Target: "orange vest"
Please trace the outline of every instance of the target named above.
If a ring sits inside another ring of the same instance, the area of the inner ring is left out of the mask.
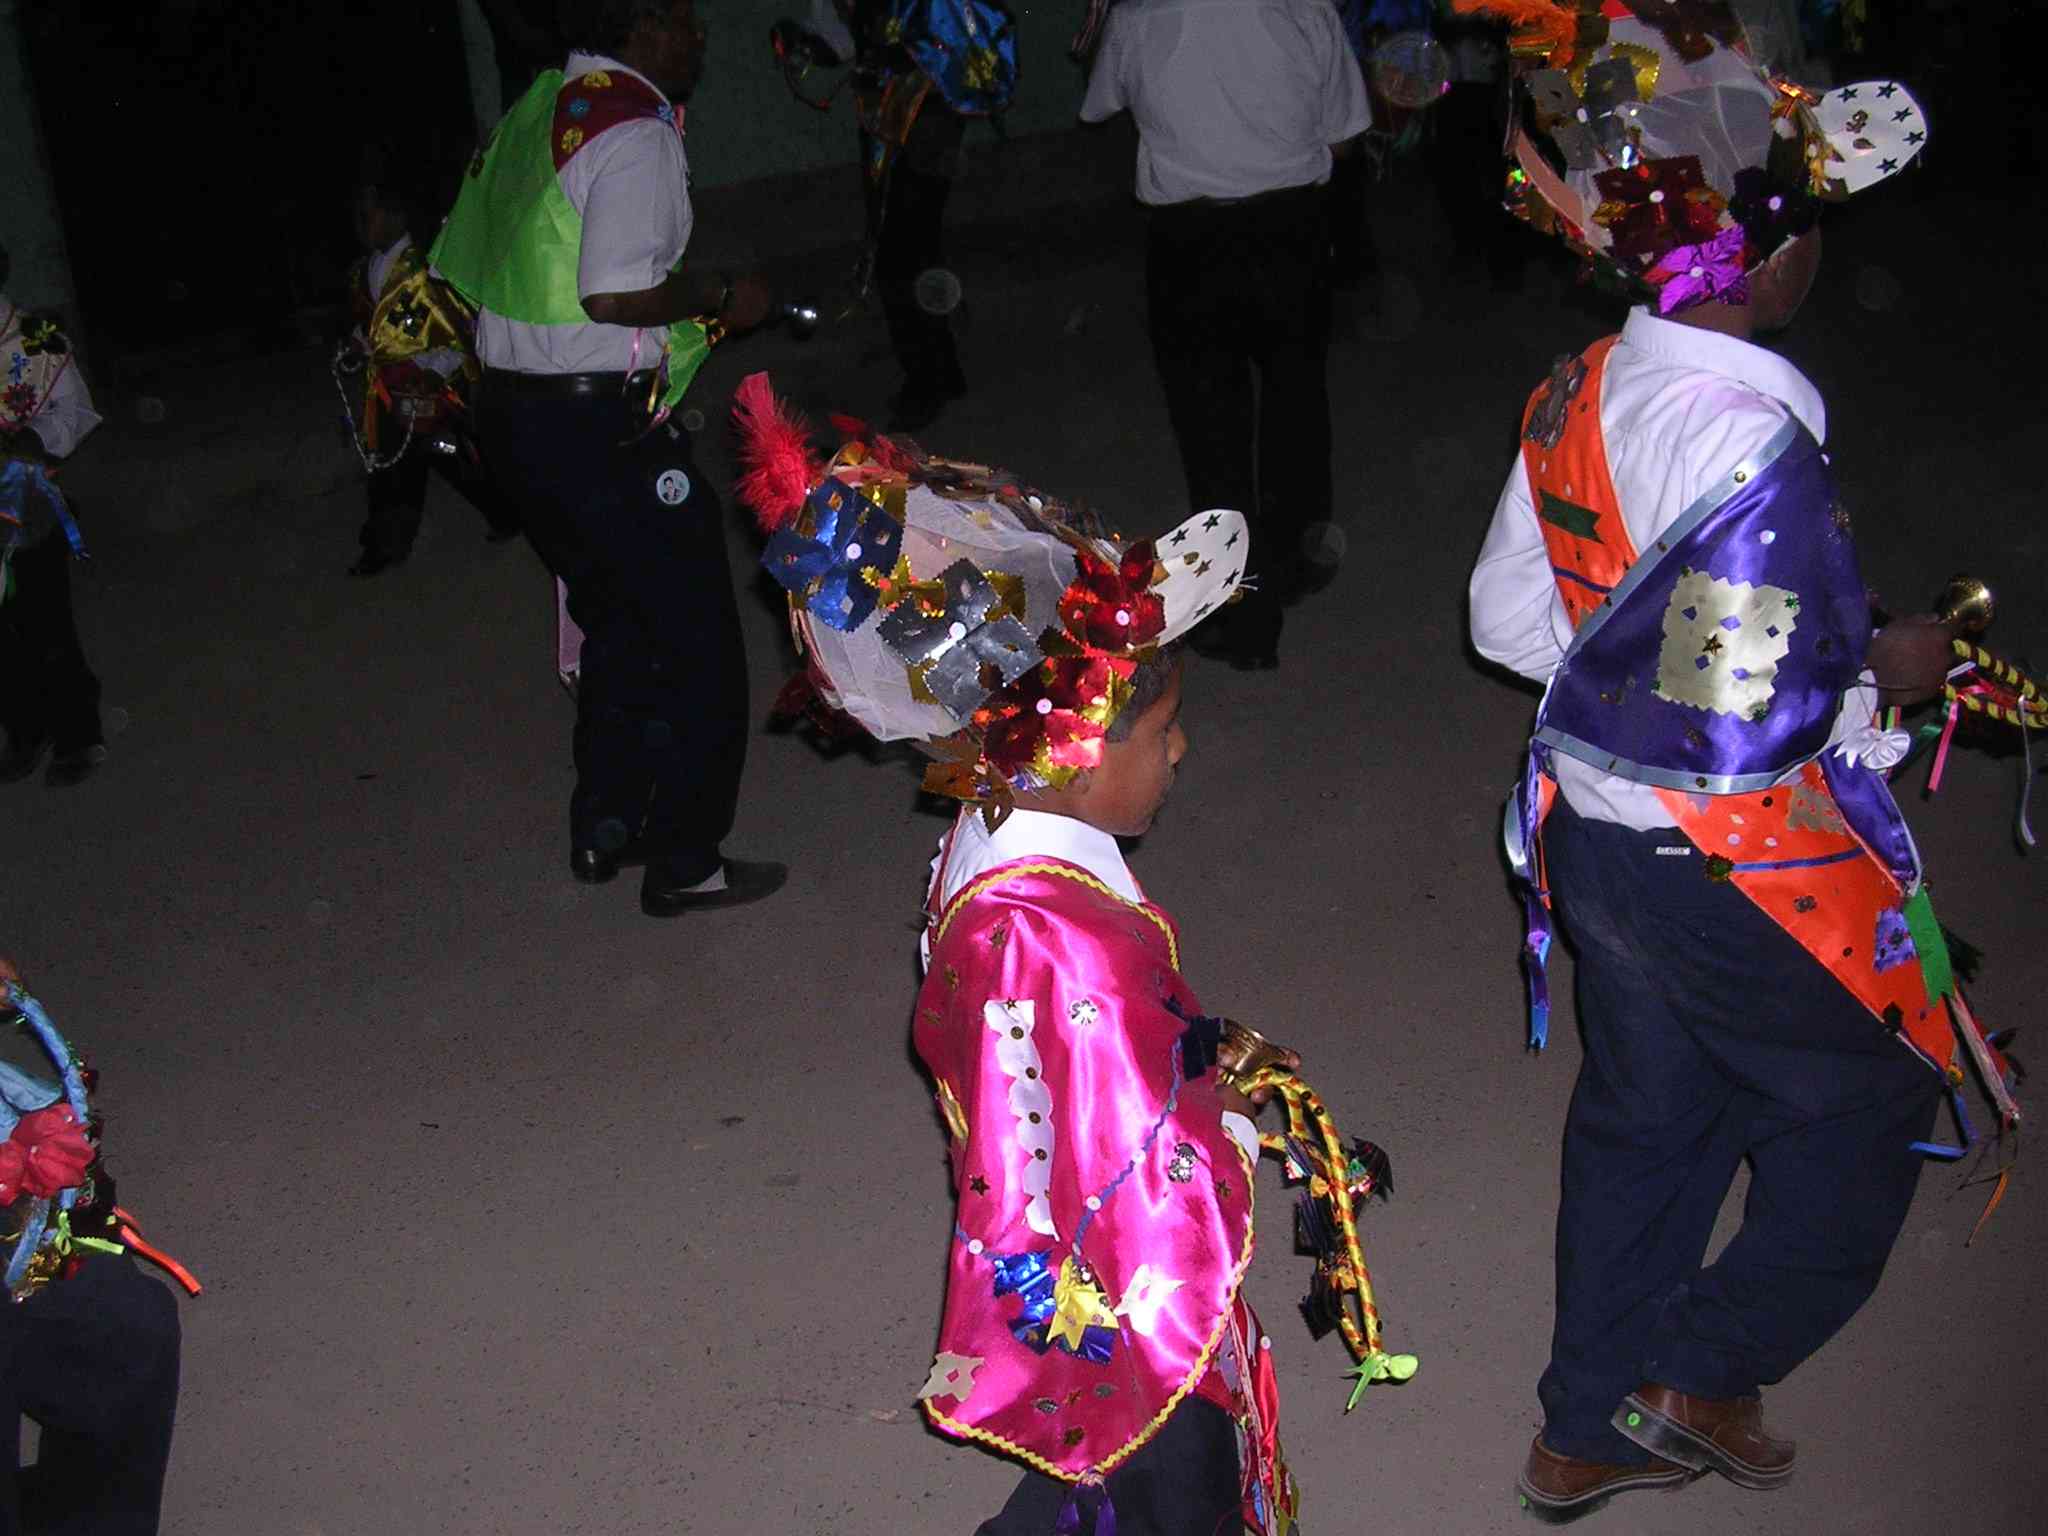
[[[1883,862],[1858,838],[1838,808],[1817,762],[1809,761],[1787,784],[1745,794],[1698,795],[1660,788],[1656,792],[1671,818],[1704,857],[1704,877],[1730,881],[1820,963],[1879,1020],[1940,1070],[1953,1067],[1958,1041],[1940,994],[1931,992],[1915,950],[1943,943],[1923,889],[1908,898]],[[1609,472],[1599,415],[1604,368],[1617,337],[1608,337],[1559,367],[1531,397],[1524,419],[1523,462],[1560,595],[1574,628],[1599,607],[1637,559]]]

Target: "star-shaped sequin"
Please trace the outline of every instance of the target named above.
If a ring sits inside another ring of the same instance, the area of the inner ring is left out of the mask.
[[[973,1193],[980,1196],[985,1196],[988,1192],[989,1186],[985,1177],[977,1174],[970,1178],[968,1184]]]

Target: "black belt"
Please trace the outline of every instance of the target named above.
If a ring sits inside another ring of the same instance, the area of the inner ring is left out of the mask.
[[[1290,200],[1305,200],[1320,197],[1326,193],[1327,183],[1309,183],[1263,191],[1238,198],[1199,197],[1165,204],[1152,205],[1149,212],[1156,217],[1188,216],[1269,206]]]
[[[630,374],[624,371],[569,373],[537,373],[487,368],[482,373],[482,387],[490,392],[534,398],[577,398],[626,395],[631,392],[647,390],[655,376],[651,369]]]

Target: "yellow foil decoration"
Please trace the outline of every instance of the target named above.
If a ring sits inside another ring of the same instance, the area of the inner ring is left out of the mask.
[[[1078,1352],[1086,1326],[1097,1326],[1114,1329],[1118,1326],[1104,1294],[1091,1273],[1069,1256],[1062,1261],[1054,1292],[1054,1312],[1047,1324],[1047,1343],[1063,1341]]]

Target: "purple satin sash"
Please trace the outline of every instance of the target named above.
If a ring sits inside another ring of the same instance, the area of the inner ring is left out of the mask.
[[[1535,877],[1541,782],[1555,751],[1627,780],[1698,795],[1744,793],[1769,787],[1826,748],[1844,693],[1859,677],[1870,634],[1869,609],[1847,524],[1818,444],[1796,420],[1788,420],[1770,441],[1707,489],[1630,569],[1604,605],[1585,618],[1554,675],[1539,710],[1524,780],[1508,804],[1504,837],[1512,867],[1525,886],[1532,1047],[1547,1042],[1549,916]],[[1909,890],[1920,878],[1913,842],[1881,774],[1830,756],[1822,765],[1838,804],[1859,836]]]

